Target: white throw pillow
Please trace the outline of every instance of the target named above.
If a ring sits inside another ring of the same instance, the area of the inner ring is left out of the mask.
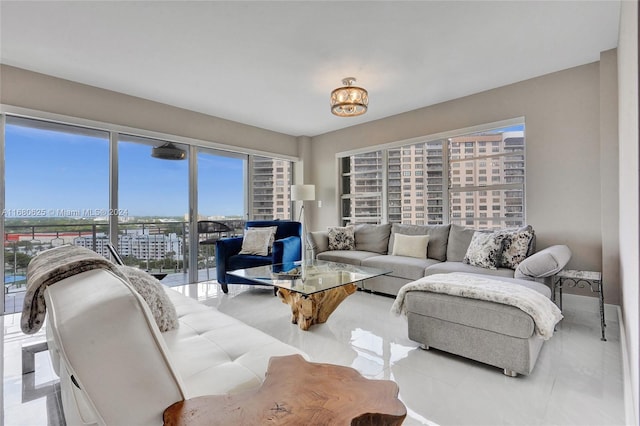
[[[408,235],[395,233],[392,255],[412,257],[423,259],[426,259],[427,255],[427,248],[429,240],[429,235]]]
[[[269,252],[269,245],[273,233],[269,226],[264,228],[247,229],[243,239],[241,251],[238,254],[247,254],[263,256],[267,256]]]

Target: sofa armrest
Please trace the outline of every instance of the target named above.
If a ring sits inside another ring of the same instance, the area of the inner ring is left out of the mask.
[[[313,251],[313,258],[316,258],[318,254],[329,250],[329,244],[328,231],[318,231],[307,233],[307,240],[311,247]]]
[[[528,257],[520,263],[515,271],[514,276],[516,278],[532,279],[550,277],[561,271],[569,261],[571,257],[571,250],[565,245],[554,245],[532,255]]]
[[[274,242],[272,251],[273,259],[273,264],[289,263],[301,260],[301,238],[296,236],[291,236],[276,241]]]
[[[230,257],[239,253],[242,247],[243,237],[236,237],[230,238],[221,239],[216,241],[216,251],[215,255],[216,259],[216,269],[217,281],[220,283],[226,283],[227,262]]]

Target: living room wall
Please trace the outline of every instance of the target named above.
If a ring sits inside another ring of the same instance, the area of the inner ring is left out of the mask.
[[[201,141],[209,142],[209,146],[216,148],[236,150],[240,148],[247,152],[276,155],[297,158],[297,143],[295,137],[280,133],[144,99],[10,66],[0,64],[0,104],[95,121],[195,139]]]
[[[617,170],[601,170],[601,166],[611,169],[618,165],[600,161],[600,99],[601,93],[600,80],[601,66],[609,74],[615,71],[615,60],[588,64],[409,112],[313,137],[311,144],[312,181],[316,184],[317,198],[322,201],[322,207],[308,208],[309,229],[316,230],[339,224],[338,153],[494,122],[517,117],[525,117],[526,131],[526,221],[536,229],[538,249],[555,244],[567,244],[574,254],[568,267],[601,271],[603,266],[602,223],[618,216],[618,205],[613,205],[601,210],[601,172],[608,176],[617,174]],[[605,275],[605,299],[607,303],[620,304],[618,276],[609,272],[609,276]],[[601,89],[615,98],[615,84],[608,84]],[[615,121],[609,127],[614,128],[617,117],[613,114],[601,119]],[[375,93],[370,93],[370,106],[374,107],[376,100]],[[614,257],[617,265],[617,253],[605,253]],[[607,143],[615,144],[615,138]]]

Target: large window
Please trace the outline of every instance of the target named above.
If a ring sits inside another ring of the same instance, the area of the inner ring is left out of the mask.
[[[342,213],[343,223],[371,223],[392,222],[422,225],[452,223],[482,229],[518,226],[524,223],[524,203],[525,151],[524,124],[476,132],[345,157],[341,160],[342,170]]]
[[[383,185],[383,150],[342,158],[342,213],[343,221],[347,223],[379,223],[383,215],[382,205]]]
[[[5,152],[4,246],[5,312],[19,311],[25,289],[27,264],[36,253],[53,246],[68,244],[86,247],[108,257],[107,243],[115,243],[126,263],[152,272],[170,274],[162,281],[170,285],[199,281],[197,265],[208,273],[213,263],[213,251],[199,255],[191,247],[199,247],[190,236],[199,234],[190,228],[190,212],[198,212],[198,218],[221,222],[240,233],[248,216],[257,219],[289,219],[291,215],[290,187],[292,180],[292,162],[287,160],[252,156],[244,153],[214,150],[201,141],[160,139],[119,132],[7,115],[4,128]],[[175,161],[175,152],[152,150],[170,143],[184,152],[184,161]],[[189,197],[190,191],[197,193],[197,197]]]

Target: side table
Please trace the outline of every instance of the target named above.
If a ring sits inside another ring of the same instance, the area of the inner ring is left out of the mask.
[[[598,293],[599,299],[600,316],[601,322],[601,340],[606,342],[605,333],[605,329],[606,325],[605,320],[604,307],[603,284],[601,272],[573,270],[561,270],[552,280],[552,301],[556,302],[556,289],[559,293],[558,306],[562,312],[562,303],[563,287],[571,287],[584,288],[589,287],[592,292]]]

